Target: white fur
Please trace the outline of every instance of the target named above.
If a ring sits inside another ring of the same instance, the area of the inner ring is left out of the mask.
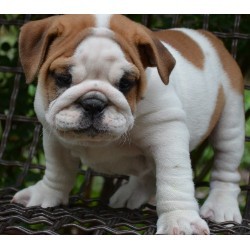
[[[71,70],[74,79],[72,80],[76,83],[80,83],[86,79],[95,79],[104,80],[109,82],[113,84],[120,79],[125,70],[129,71],[133,68],[132,64],[128,63],[119,45],[110,38],[110,34],[105,35],[101,36],[96,36],[95,31],[94,35],[89,37],[79,44],[73,56],[74,65]]]
[[[95,15],[96,26],[97,28],[102,27],[109,28],[110,26],[110,19],[112,15],[108,14],[102,14],[98,15]]]
[[[44,129],[44,140],[46,159],[46,171],[43,180],[34,186],[15,194],[14,201],[28,206],[32,205],[53,206],[66,202],[75,174],[75,170],[71,173],[68,167],[75,167],[78,159],[97,171],[110,174],[125,174],[131,176],[129,182],[125,184],[115,193],[110,202],[114,208],[126,205],[130,208],[137,208],[149,199],[154,192],[156,183],[156,192],[157,210],[159,218],[157,225],[157,233],[172,234],[209,234],[209,228],[199,215],[199,207],[194,195],[194,187],[189,152],[196,147],[207,130],[215,107],[219,88],[222,84],[226,99],[226,103],[220,120],[212,136],[212,143],[216,149],[214,168],[212,175],[211,192],[208,199],[201,209],[201,215],[220,221],[230,219],[240,222],[241,219],[237,202],[239,176],[237,169],[242,155],[244,142],[244,114],[241,96],[234,91],[214,49],[208,40],[198,32],[186,29],[178,29],[196,40],[205,55],[204,69],[199,69],[189,62],[177,51],[168,44],[164,44],[175,58],[177,63],[170,77],[170,82],[167,87],[163,84],[155,68],[146,69],[148,86],[144,99],[138,103],[133,129],[120,139],[108,144],[92,147],[90,140],[85,147],[61,141]],[[127,122],[131,118],[125,98],[110,84],[119,79],[125,70],[134,68],[126,60],[119,46],[107,37],[98,37],[93,36],[82,42],[78,47],[73,58],[75,63],[71,71],[77,85],[72,87],[50,104],[46,117],[48,124],[52,124],[56,116],[74,100],[85,93],[95,90],[105,94],[114,104],[113,108],[117,107],[125,112],[128,116],[124,116]],[[35,105],[39,120],[46,125],[44,118],[46,109],[41,98],[42,86],[39,82]],[[109,28],[109,17],[100,16],[96,19],[98,27]],[[114,120],[111,114],[110,119]]]

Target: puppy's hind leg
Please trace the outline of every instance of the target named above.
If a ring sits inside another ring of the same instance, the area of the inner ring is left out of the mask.
[[[120,187],[113,195],[110,200],[110,204],[109,205],[114,208],[117,208],[126,207],[130,209],[135,209],[148,202],[151,197],[155,194],[155,177],[152,175],[147,175],[142,177],[130,176],[128,183],[125,184]]]
[[[237,200],[240,190],[239,186],[240,176],[238,169],[244,150],[244,128],[245,124],[244,117],[243,97],[236,93],[232,93],[227,99],[222,115],[210,138],[215,154],[213,167],[211,175],[210,190],[209,196],[200,210],[201,216],[211,219],[218,222],[229,221],[236,221],[240,224],[242,219]]]

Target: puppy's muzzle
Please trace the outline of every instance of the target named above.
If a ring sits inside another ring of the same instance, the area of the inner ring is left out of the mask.
[[[65,136],[67,131],[70,132],[81,133],[82,135],[93,136],[99,135],[103,136],[105,134],[110,138],[119,137],[132,128],[134,122],[134,118],[127,100],[122,93],[112,86],[110,83],[102,81],[94,81],[91,80],[82,82],[69,88],[56,99],[50,103],[46,116],[47,123],[58,132],[64,131],[59,136]]]
[[[88,117],[93,119],[102,115],[105,109],[108,105],[108,101],[107,97],[103,94],[97,91],[91,91],[87,93],[79,98],[78,98],[77,102],[80,107],[83,108],[84,115]]]
[[[94,117],[96,117],[103,113],[104,110],[108,103],[103,100],[96,98],[86,98],[88,99],[79,98],[78,103],[83,109],[86,115],[93,118]]]

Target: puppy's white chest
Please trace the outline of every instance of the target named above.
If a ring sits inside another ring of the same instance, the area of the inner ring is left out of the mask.
[[[72,154],[80,158],[83,164],[85,164],[94,170],[98,172],[109,174],[138,175],[144,172],[147,168],[146,160],[142,152],[139,148],[134,145],[130,145],[128,144],[124,145],[116,144],[103,147],[90,147],[86,148],[80,147],[71,152]]]

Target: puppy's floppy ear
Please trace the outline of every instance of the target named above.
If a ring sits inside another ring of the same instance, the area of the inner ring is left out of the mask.
[[[154,37],[153,32],[152,32],[148,30],[143,27],[143,32],[138,35],[136,41],[137,39],[137,45],[140,56],[144,67],[157,67],[159,75],[160,75],[162,81],[166,84],[168,84],[169,80],[169,76],[171,72],[175,65],[175,60],[171,53],[170,53],[156,37]]]
[[[58,31],[57,27],[53,24],[55,17],[50,17],[45,19],[36,21],[32,21],[22,26],[19,38],[19,54],[21,62],[26,78],[26,83],[31,83],[34,79],[38,72],[44,60],[49,46],[52,42],[58,35]]]

